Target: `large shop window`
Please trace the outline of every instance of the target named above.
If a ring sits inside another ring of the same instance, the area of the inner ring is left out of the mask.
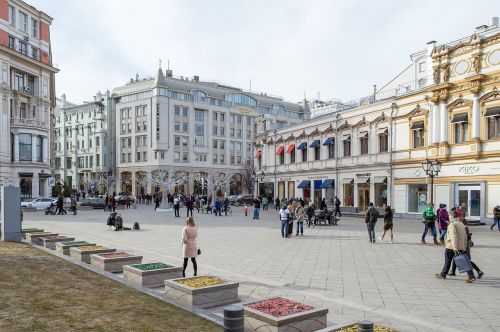
[[[457,114],[453,117],[452,121],[454,132],[454,143],[458,143],[456,144],[462,143],[467,141],[468,137],[468,115],[466,114]]]
[[[354,188],[353,179],[351,178],[345,178],[342,180],[343,192],[343,205],[347,207],[352,207],[354,204]]]
[[[500,107],[496,107],[498,108],[489,109],[485,114],[486,119],[487,123],[487,138],[489,139],[493,139],[500,138]]]
[[[19,134],[19,159],[22,161],[31,161],[32,159],[32,138],[31,134]]]
[[[424,146],[424,122],[422,121],[418,121],[420,122],[416,122],[412,123],[411,129],[412,135],[412,144],[413,148],[419,148]]]
[[[408,212],[419,213],[423,212],[427,205],[428,196],[427,189],[427,184],[409,184],[408,187]]]
[[[19,184],[22,198],[31,198],[32,196],[32,174],[20,174],[20,180]]]
[[[375,182],[374,186],[375,194],[375,206],[380,207],[381,207],[387,204],[387,187],[386,180],[387,182],[387,177],[374,177],[374,182]]]

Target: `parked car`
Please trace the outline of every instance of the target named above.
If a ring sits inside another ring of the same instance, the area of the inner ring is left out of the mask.
[[[132,204],[133,202],[134,204],[135,198],[132,196],[128,196],[130,195],[122,194],[124,195],[119,195],[115,196],[116,201],[118,205],[122,205],[126,204],[128,198],[130,198]]]
[[[33,199],[24,201],[21,202],[21,207],[30,208],[42,209],[46,209],[51,203],[55,204],[57,203],[57,199],[49,198],[37,198]]]
[[[238,195],[231,195],[226,198],[228,199],[230,204],[233,205],[235,205]]]
[[[241,194],[243,195],[238,195],[235,202],[235,205],[238,206],[245,204],[247,204],[249,205],[253,203],[254,198],[252,194]]]
[[[101,198],[90,198],[88,199],[87,199],[80,204],[80,206],[90,206],[94,208],[92,209],[104,209],[105,205],[105,199]]]

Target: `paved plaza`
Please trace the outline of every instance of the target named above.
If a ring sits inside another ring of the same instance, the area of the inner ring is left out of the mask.
[[[261,219],[257,221],[243,215],[242,208],[234,208],[233,216],[222,217],[193,213],[199,229],[199,238],[202,255],[198,258],[199,274],[212,274],[240,282],[240,296],[243,301],[279,295],[329,308],[329,322],[341,323],[367,318],[403,331],[500,331],[498,312],[500,305],[500,231],[490,232],[489,226],[471,227],[475,244],[472,250],[473,259],[485,273],[485,277],[472,284],[464,284],[465,274],[438,281],[433,274],[440,272],[444,259],[444,247],[420,244],[422,226],[418,220],[395,220],[395,244],[385,241],[370,245],[363,219],[343,217],[337,226],[304,227],[305,237],[281,238],[277,211],[261,211]],[[102,210],[82,211],[76,216],[46,216],[41,212],[25,213],[23,227],[39,227],[62,234],[143,255],[144,262],[161,261],[182,265],[181,229],[184,225],[185,210],[181,210],[181,218],[174,219],[173,213],[155,213],[152,206],[139,205],[137,209],[121,210],[125,225],[130,227],[137,220],[142,230],[115,232],[107,230],[106,221],[108,214]],[[377,224],[377,237],[383,223]],[[186,275],[192,275],[191,264]],[[221,314],[220,308],[215,312]]]

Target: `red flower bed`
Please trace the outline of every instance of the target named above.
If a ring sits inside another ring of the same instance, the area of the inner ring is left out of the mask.
[[[117,252],[114,252],[110,253],[105,253],[99,254],[99,256],[107,258],[119,258],[133,256],[130,254],[125,252],[121,252],[115,253]]]
[[[49,237],[44,237],[44,239],[53,240],[64,240],[68,238],[69,237],[63,236],[47,236]]]
[[[309,310],[314,309],[314,307],[280,297],[270,299],[266,300],[247,304],[245,306],[265,313],[272,316],[277,317],[281,317],[290,315]]]

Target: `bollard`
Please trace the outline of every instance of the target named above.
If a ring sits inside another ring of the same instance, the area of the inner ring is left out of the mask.
[[[230,305],[225,307],[224,308],[224,332],[244,332],[244,308],[240,305]]]
[[[362,320],[357,323],[358,331],[359,332],[373,332],[374,330],[374,324],[372,321],[366,320]]]

